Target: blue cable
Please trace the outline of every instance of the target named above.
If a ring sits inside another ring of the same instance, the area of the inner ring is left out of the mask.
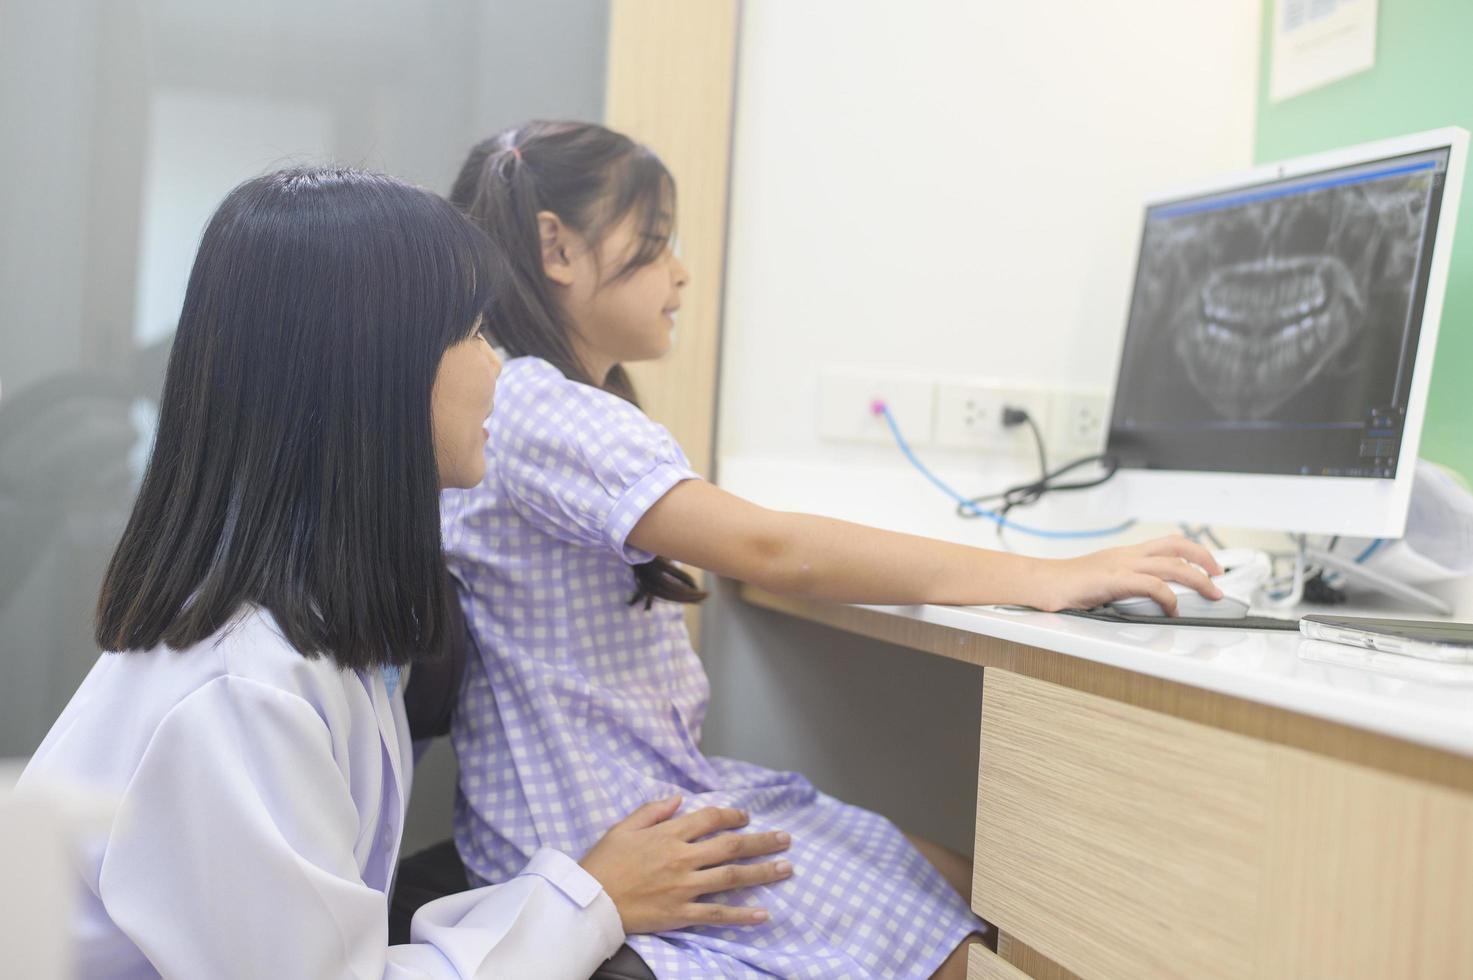
[[[1358,564],[1364,562],[1382,546],[1386,542],[1382,539],[1375,539],[1353,560]]]
[[[904,437],[889,407],[882,402],[875,402],[874,411],[883,416],[889,427],[898,447],[912,465],[936,487],[974,515],[994,522],[1003,528],[1038,537],[1052,539],[1082,539],[1107,537],[1119,534],[1133,527],[1137,521],[1133,519],[1111,528],[1080,531],[1059,531],[1036,528],[1016,523],[995,512],[981,508],[960,494],[943,481],[922,463]]]

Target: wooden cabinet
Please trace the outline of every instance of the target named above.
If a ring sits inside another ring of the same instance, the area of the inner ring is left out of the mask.
[[[1042,957],[1083,978],[1156,978],[1473,978],[1473,794],[1349,763],[1013,673],[989,669],[984,694],[974,886],[974,907],[1005,934],[999,950],[1021,968]]]

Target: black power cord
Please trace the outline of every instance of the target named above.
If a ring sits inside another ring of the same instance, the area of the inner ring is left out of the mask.
[[[1026,410],[1013,406],[1005,406],[1002,415],[1002,423],[1005,428],[1013,428],[1021,424],[1027,424],[1031,430],[1035,443],[1038,455],[1040,474],[1040,479],[1046,478],[1048,474],[1047,458],[1043,438],[1039,427],[1036,422]]]
[[[1119,464],[1112,456],[1097,454],[1078,458],[1052,471],[1048,467],[1045,445],[1039,426],[1025,409],[1014,406],[1004,406],[1002,422],[1006,429],[1025,424],[1031,429],[1037,451],[1040,476],[1035,480],[1009,487],[1000,492],[972,498],[964,503],[958,502],[956,509],[957,516],[968,519],[975,519],[984,515],[977,511],[980,506],[996,500],[1002,503],[991,509],[1004,520],[1014,508],[1031,506],[1048,494],[1094,488],[1107,482],[1115,475]],[[1106,468],[1105,474],[1092,479],[1061,483],[1056,482],[1060,477],[1096,462]],[[999,537],[1002,532],[1003,522],[997,521]]]

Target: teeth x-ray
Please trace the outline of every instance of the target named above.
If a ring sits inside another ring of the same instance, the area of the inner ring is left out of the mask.
[[[1433,181],[1432,173],[1423,172],[1345,184],[1216,207],[1165,209],[1146,223],[1123,369],[1120,407],[1126,419],[1144,423],[1252,424],[1267,421],[1295,423],[1361,422],[1370,407],[1395,403],[1404,349]]]

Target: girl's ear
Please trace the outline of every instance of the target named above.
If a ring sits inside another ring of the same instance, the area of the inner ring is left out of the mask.
[[[555,213],[543,210],[537,215],[544,273],[553,282],[563,286],[571,286],[575,278],[575,272],[571,256],[573,251],[572,232]]]

